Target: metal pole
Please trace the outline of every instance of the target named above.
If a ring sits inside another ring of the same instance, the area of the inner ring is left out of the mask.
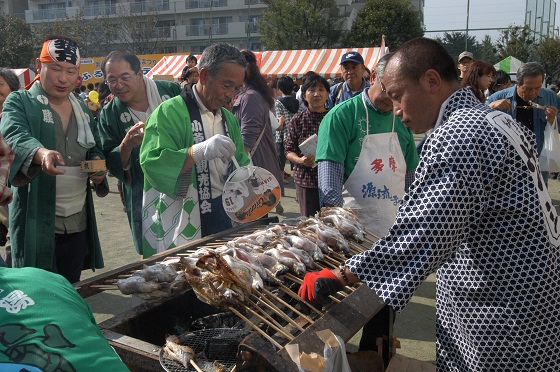
[[[247,0],[248,6],[248,14],[247,33],[247,49],[251,49],[251,26],[251,7],[250,9],[251,0]]]
[[[467,14],[466,23],[465,42],[465,51],[469,50],[468,49],[468,40],[469,22],[469,16],[470,4],[470,0],[468,0],[467,3]]]

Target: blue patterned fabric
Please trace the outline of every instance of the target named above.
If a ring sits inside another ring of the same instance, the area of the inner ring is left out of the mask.
[[[417,288],[429,274],[437,271],[437,302],[436,307],[437,367],[439,371],[559,371],[560,367],[560,257],[558,247],[553,246],[547,232],[545,216],[550,216],[557,230],[557,217],[553,207],[545,215],[536,192],[537,187],[543,189],[542,180],[537,174],[535,137],[530,131],[515,122],[511,125],[531,143],[525,149],[531,161],[524,161],[508,139],[487,120],[486,115],[495,111],[479,102],[469,89],[461,89],[452,95],[444,111],[443,120],[426,142],[414,182],[405,196],[394,225],[385,237],[374,244],[371,249],[345,261],[348,268],[398,312],[404,308]],[[536,186],[534,177],[540,180]]]

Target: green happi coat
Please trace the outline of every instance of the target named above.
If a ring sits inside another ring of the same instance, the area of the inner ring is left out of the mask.
[[[135,247],[139,254],[143,254],[142,241],[142,203],[144,180],[144,175],[139,162],[140,145],[132,150],[130,160],[130,169],[131,179],[129,184],[125,182],[125,172],[122,166],[119,146],[129,130],[135,123],[133,118],[125,104],[115,96],[102,110],[98,118],[98,126],[102,149],[106,157],[107,166],[112,175],[116,177],[122,185],[124,201]],[[155,80],[162,102],[181,93],[181,87],[173,82]]]
[[[156,193],[160,196],[155,203],[143,203],[144,258],[151,255],[201,237],[199,210],[195,166],[191,170],[189,190],[185,198],[176,199],[178,192],[181,178],[180,171],[185,161],[188,149],[194,144],[191,119],[182,96],[177,96],[161,104],[147,120],[143,142],[140,151],[140,162],[144,171],[145,179],[144,186],[145,200],[153,200],[147,196]],[[241,166],[249,164],[249,158],[245,152],[239,124],[234,115],[222,107],[221,112],[226,121],[230,137],[236,145],[236,151],[235,156]]]
[[[45,92],[37,81],[28,91],[22,90],[12,92],[4,102],[2,119],[0,128],[3,135],[15,154],[9,177],[13,192],[13,200],[9,207],[11,243],[14,267],[31,266],[46,269],[51,269],[55,252],[55,223],[56,177],[42,173],[40,165],[32,164],[28,171],[29,178],[19,171],[28,156],[35,148],[42,147],[56,151],[56,141],[55,126],[52,118],[53,112],[50,106]],[[104,264],[97,229],[91,189],[88,186],[86,200],[88,218],[87,222],[88,250],[84,262],[83,269],[103,268]],[[104,159],[94,125],[92,129],[97,144],[87,152],[87,159],[92,159],[97,156]],[[80,102],[81,107],[89,117],[89,122],[94,124],[94,119],[86,105]]]

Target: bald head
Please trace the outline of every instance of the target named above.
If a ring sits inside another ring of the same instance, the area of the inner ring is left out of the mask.
[[[453,59],[442,45],[431,39],[420,38],[409,41],[401,46],[389,60],[381,81],[386,92],[393,102],[393,110],[396,116],[400,116],[403,123],[416,133],[422,133],[434,127],[442,104],[453,92],[459,88],[458,78]]]
[[[399,59],[399,73],[401,77],[415,81],[417,81],[423,76],[425,72],[431,69],[435,70],[444,81],[453,82],[459,81],[453,58],[441,44],[434,40],[425,38],[417,38],[409,41],[402,45],[395,53],[391,59]]]

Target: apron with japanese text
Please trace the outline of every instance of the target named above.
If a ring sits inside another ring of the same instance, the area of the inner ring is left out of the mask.
[[[364,135],[360,154],[353,170],[343,186],[342,195],[344,202],[344,207],[352,209],[358,216],[367,229],[380,237],[385,235],[394,222],[400,203],[405,191],[406,162],[399,141],[398,136],[394,129],[395,120],[393,117],[393,127],[391,132],[385,133]],[[363,102],[366,112],[366,128],[364,133],[369,133],[369,115],[365,99],[362,95]]]

